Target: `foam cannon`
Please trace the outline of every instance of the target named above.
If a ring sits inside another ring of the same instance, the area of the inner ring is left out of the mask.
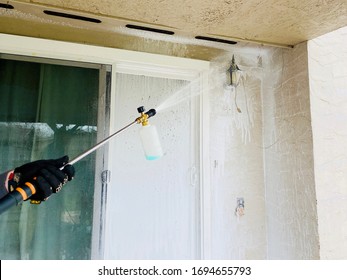
[[[140,136],[143,147],[145,154],[147,160],[154,160],[160,158],[163,154],[158,135],[155,125],[150,125],[148,119],[156,114],[156,109],[151,109],[146,112],[143,106],[136,108],[140,114],[140,116],[134,120],[134,121],[117,131],[71,160],[67,164],[73,165],[88,155],[107,143],[117,135],[126,130],[135,124],[142,124],[140,131]],[[8,194],[0,199],[0,214],[1,214],[13,206],[17,205],[29,198],[33,195],[36,191],[32,184],[28,183],[25,183],[24,186],[17,187],[14,191]],[[63,166],[61,169],[65,168]]]

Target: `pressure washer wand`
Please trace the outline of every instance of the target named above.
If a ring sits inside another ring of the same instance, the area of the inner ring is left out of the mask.
[[[141,116],[137,118],[131,123],[119,130],[109,136],[92,147],[79,155],[67,163],[67,164],[72,165],[74,164],[88,155],[102,146],[108,142],[114,137],[120,133],[124,131],[133,125],[137,123],[142,123],[147,121],[147,119],[155,115],[157,110],[153,109],[149,110],[148,112],[144,113],[143,114],[144,110],[143,106],[137,109],[140,114],[141,112]],[[61,169],[65,168],[63,166]]]
[[[30,198],[36,191],[35,187],[30,183],[24,183],[24,186],[17,187],[13,192],[7,194],[7,195],[0,199],[0,214],[1,214],[13,206],[17,205],[26,200]],[[76,163],[111,140],[115,136],[124,131],[133,125],[137,123],[144,123],[148,122],[148,119],[156,114],[156,110],[152,109],[145,113],[143,106],[137,109],[141,116],[137,118],[131,123],[121,129],[117,131],[112,134],[89,149],[79,155],[67,163],[68,164],[72,165]],[[65,165],[60,168],[63,169]]]
[[[119,130],[109,136],[92,147],[71,160],[66,164],[72,165],[76,163],[88,155],[102,146],[108,142],[114,137],[120,133],[124,131],[133,125],[137,123],[136,119],[135,121],[131,123]],[[60,168],[63,169],[64,167],[64,166]]]

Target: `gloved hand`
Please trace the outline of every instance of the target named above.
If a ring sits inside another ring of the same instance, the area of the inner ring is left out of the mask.
[[[60,168],[67,164],[69,160],[68,155],[58,159],[44,160],[40,160],[28,163],[16,168],[15,167],[13,181],[15,181],[19,187],[20,186],[27,182],[33,183],[37,192],[30,197],[30,200],[39,202],[44,201],[48,199],[52,193],[56,193],[60,191],[65,184],[73,179],[75,172],[75,168],[71,165],[66,165],[61,171]]]

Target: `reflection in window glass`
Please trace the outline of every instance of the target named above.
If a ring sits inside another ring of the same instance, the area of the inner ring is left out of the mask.
[[[93,69],[9,60],[0,60],[0,171],[4,171],[34,160],[56,158],[67,155],[73,158],[96,143],[99,78],[99,69]],[[90,259],[93,205],[95,158],[92,154],[75,164],[76,176],[74,180],[65,186],[59,194],[53,196],[47,201],[37,206],[26,202],[3,213],[0,217],[1,236],[0,251],[0,259]]]

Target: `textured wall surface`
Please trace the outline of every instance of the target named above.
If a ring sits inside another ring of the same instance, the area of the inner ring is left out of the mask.
[[[302,43],[291,50],[274,49],[269,52],[265,67],[265,78],[263,88],[264,142],[265,190],[267,229],[268,259],[319,259],[319,252],[316,209],[316,201],[313,164],[313,155],[308,76],[307,51],[306,43]]]
[[[287,50],[275,48],[254,49],[250,52],[235,52],[236,61],[244,72],[243,81],[237,89],[235,102],[235,91],[226,85],[225,72],[232,55],[220,57],[212,62],[210,95],[211,109],[210,134],[211,140],[210,154],[211,158],[211,183],[213,191],[213,244],[213,257],[231,259],[319,259],[319,246],[313,160],[313,152],[308,75],[307,49],[305,44],[301,44],[292,49]],[[238,197],[244,198],[245,203],[244,216],[238,217],[234,214]],[[239,106],[241,113],[236,112]]]
[[[347,42],[347,27],[336,31],[317,38],[309,42],[309,62],[312,122],[314,141],[315,172],[317,195],[318,218],[321,253],[321,259],[347,259],[347,253],[347,137]]]
[[[226,71],[230,65],[232,54],[221,57],[212,62],[212,66],[210,78],[210,101],[211,105],[210,128],[211,186],[213,194],[212,207],[212,258],[221,259],[266,259],[265,209],[262,143],[262,124],[261,93],[262,75],[261,52],[255,49],[250,53],[235,53],[236,60],[240,68],[244,71],[243,82],[237,87],[236,92],[231,87],[227,86]],[[244,216],[235,216],[235,210],[237,206],[237,199],[242,197],[245,203]],[[236,110],[238,106],[242,113]]]
[[[176,31],[183,31],[193,34],[202,35],[207,34],[261,41],[293,45],[315,37],[345,25],[347,6],[345,0],[326,0],[322,1],[308,0],[304,1],[298,0],[250,0],[246,1],[238,0],[184,0],[168,1],[146,0],[137,1],[117,0],[31,0],[30,3],[42,4],[96,14],[131,20],[141,23],[154,24],[162,28],[171,28]],[[244,20],[249,18],[253,20]]]

